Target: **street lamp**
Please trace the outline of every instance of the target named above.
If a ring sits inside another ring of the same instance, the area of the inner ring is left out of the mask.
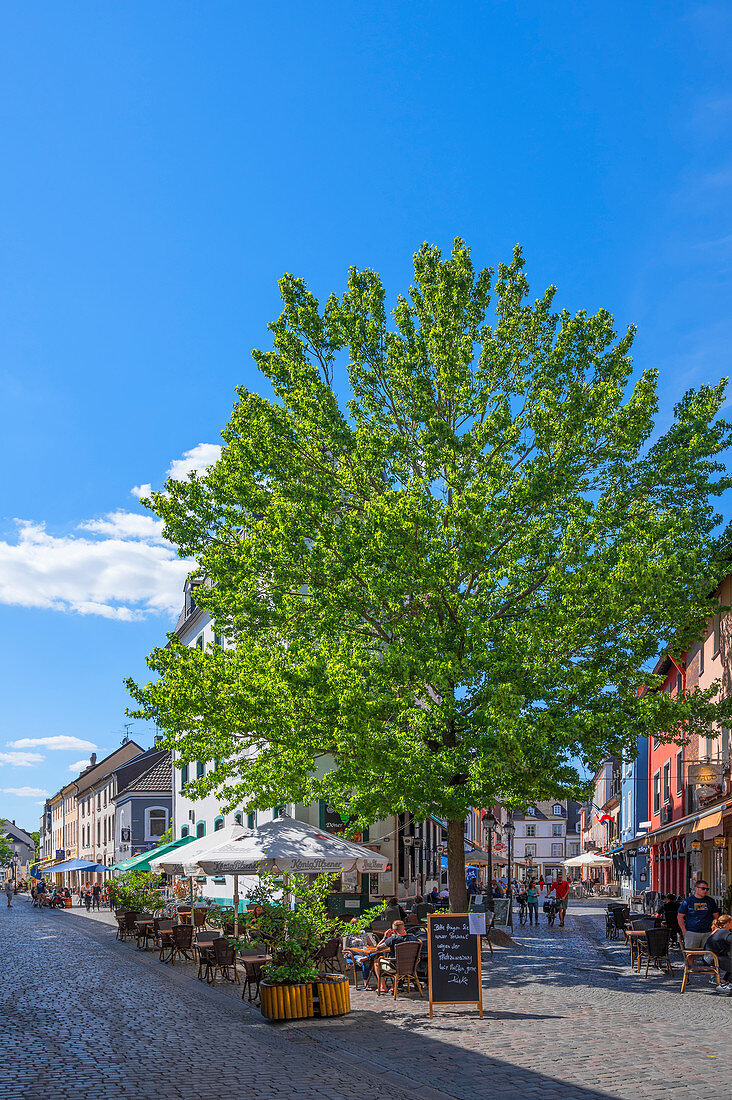
[[[487,891],[490,904],[493,900],[492,878],[493,876],[492,853],[493,843],[493,829],[498,822],[491,811],[487,811],[483,818],[483,823],[488,835],[488,854],[489,858],[488,867],[488,887]],[[489,904],[489,909],[493,906]]]
[[[512,902],[513,890],[512,885],[513,879],[512,870],[513,848],[513,843],[515,831],[515,825],[512,820],[512,816],[509,812],[508,820],[505,826],[505,830],[508,838],[508,881],[507,885],[508,889],[509,907],[508,922],[513,933],[512,908]]]

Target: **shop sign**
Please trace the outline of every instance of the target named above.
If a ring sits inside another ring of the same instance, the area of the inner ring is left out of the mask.
[[[714,788],[722,783],[722,763],[709,763],[697,762],[688,764],[687,778],[689,783],[702,787],[710,787]]]

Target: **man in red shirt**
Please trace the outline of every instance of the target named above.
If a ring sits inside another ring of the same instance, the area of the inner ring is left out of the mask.
[[[559,878],[551,887],[549,892],[554,891],[559,905],[559,911],[560,925],[564,927],[566,912],[567,912],[569,889],[570,889],[569,882],[563,878]]]

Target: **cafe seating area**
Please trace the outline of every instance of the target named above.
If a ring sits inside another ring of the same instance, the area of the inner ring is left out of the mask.
[[[671,950],[677,950],[681,956],[682,974],[680,992],[684,993],[690,979],[697,975],[711,975],[719,987],[721,980],[717,956],[706,949],[687,949],[678,925],[670,926],[664,924],[662,918],[631,910],[629,905],[619,902],[610,902],[606,911],[606,939],[617,940],[621,935],[629,952],[629,964],[634,971],[647,977],[651,967],[674,978],[675,972],[670,955]]]

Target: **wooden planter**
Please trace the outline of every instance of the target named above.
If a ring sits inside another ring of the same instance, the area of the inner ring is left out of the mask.
[[[259,986],[261,1012],[266,1018],[274,1020],[300,1019],[314,1016],[313,983],[289,984],[277,984],[269,983],[263,980]]]
[[[347,976],[333,975],[329,980],[319,981],[314,984],[319,1006],[319,1013],[321,1017],[327,1017],[345,1014],[351,1011],[349,982]]]

